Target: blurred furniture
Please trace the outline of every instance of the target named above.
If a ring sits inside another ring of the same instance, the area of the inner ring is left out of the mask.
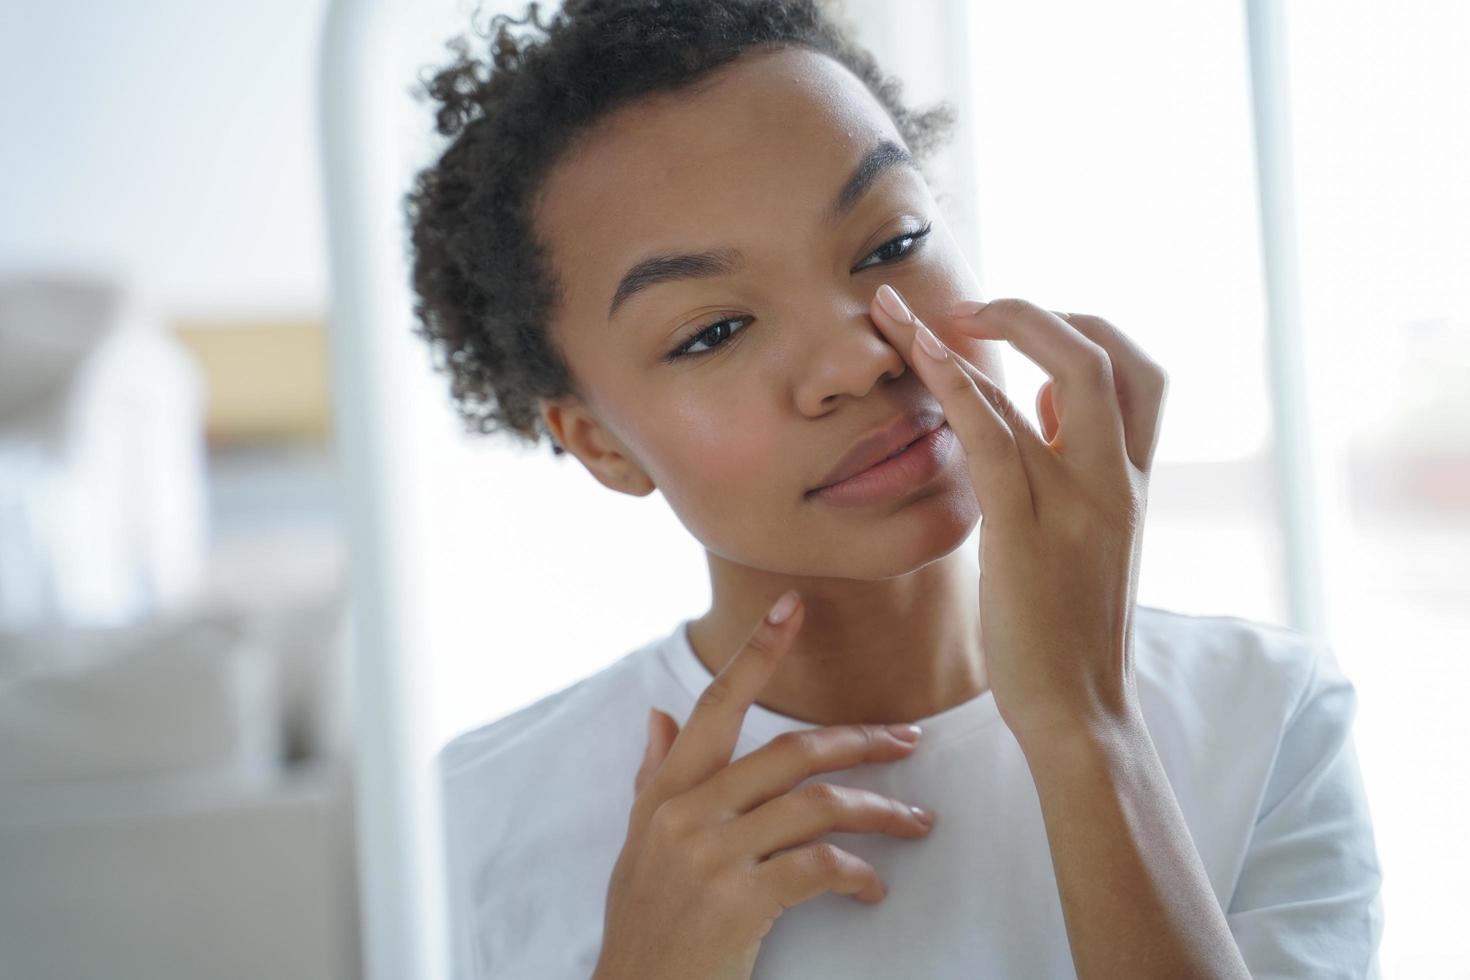
[[[203,390],[197,367],[181,346],[160,324],[131,305],[125,293],[104,279],[60,275],[0,280],[0,626],[16,629],[59,624],[118,625],[188,601],[196,592],[206,561],[205,462],[202,434]]]
[[[30,980],[210,978],[344,980],[360,976],[346,689],[346,603],[339,589],[282,602],[219,595],[173,613],[120,628],[69,627],[0,632],[0,975]]]
[[[349,980],[360,975],[347,661],[347,602],[335,470],[324,436],[325,369],[318,324],[217,322],[165,329],[106,281],[59,276],[0,282],[0,978]]]

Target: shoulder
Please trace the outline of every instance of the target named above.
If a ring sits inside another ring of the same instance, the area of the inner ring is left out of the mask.
[[[440,778],[448,784],[473,778],[477,772],[501,766],[526,755],[560,750],[560,736],[578,734],[590,736],[610,728],[628,728],[642,735],[643,717],[634,710],[639,703],[649,703],[657,688],[660,640],[651,641],[625,654],[594,673],[478,727],[455,736],[436,754]],[[592,737],[587,748],[595,748],[598,740]]]
[[[456,975],[585,976],[597,948],[602,899],[626,822],[610,816],[627,813],[633,800],[633,781],[646,741],[645,712],[650,705],[668,703],[671,680],[660,656],[667,637],[650,641],[590,675],[449,741],[438,752],[452,951]]]
[[[1248,717],[1257,724],[1271,717],[1283,727],[1315,686],[1334,680],[1346,683],[1331,647],[1322,639],[1296,629],[1230,615],[1185,614],[1151,606],[1137,606],[1135,621],[1135,669],[1141,696],[1152,698],[1154,709],[1164,713],[1167,704],[1174,714],[1181,710],[1212,715]]]
[[[438,751],[436,765],[445,819],[451,827],[474,827],[477,840],[492,841],[499,834],[524,834],[552,819],[572,819],[587,811],[576,803],[594,794],[604,807],[632,801],[632,781],[647,741],[646,714],[650,706],[666,707],[677,698],[676,679],[669,673],[662,655],[669,637],[660,637],[639,646],[594,673],[488,723],[457,735]],[[567,805],[545,806],[550,799]]]
[[[1247,837],[1260,814],[1272,807],[1311,758],[1348,739],[1356,710],[1356,693],[1326,641],[1302,631],[1234,616],[1181,614],[1153,607],[1138,607],[1134,622],[1135,674],[1139,700],[1150,735],[1183,811],[1200,839],[1223,832],[1234,849]]]

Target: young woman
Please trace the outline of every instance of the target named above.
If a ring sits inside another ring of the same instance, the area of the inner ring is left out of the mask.
[[[489,65],[460,51],[430,82],[447,147],[410,194],[418,315],[468,422],[567,452],[614,492],[662,495],[708,554],[712,607],[590,677],[453,741],[442,753],[457,975],[554,978],[1155,977],[1360,977],[1376,975],[1380,872],[1351,737],[1355,693],[1327,647],[1295,631],[1228,617],[1187,616],[1135,604],[1141,534],[1167,376],[1121,329],[1100,317],[1046,310],[1019,298],[984,302],[921,170],[950,119],[944,107],[916,114],[821,6],[795,0],[568,2],[552,23],[496,17]],[[1036,430],[1005,396],[998,344],[1009,343],[1045,369]],[[529,22],[545,37],[517,37],[507,27]],[[982,519],[979,553],[962,546]]]

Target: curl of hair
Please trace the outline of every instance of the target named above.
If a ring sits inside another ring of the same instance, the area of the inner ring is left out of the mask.
[[[508,432],[532,447],[546,434],[554,456],[565,452],[544,425],[537,398],[553,399],[576,391],[574,378],[551,338],[550,324],[562,292],[545,245],[534,233],[535,200],[550,169],[578,136],[606,113],[647,93],[677,91],[757,46],[802,45],[836,59],[866,85],[890,116],[915,159],[922,162],[949,132],[955,112],[947,102],[916,113],[901,102],[901,82],[882,75],[870,53],[853,43],[824,0],[569,0],[543,25],[538,2],[529,3],[523,17],[493,16],[487,31],[471,30],[489,44],[480,56],[462,36],[447,42],[456,58],[419,79],[414,98],[434,100],[436,132],[447,141],[435,162],[419,171],[403,201],[410,235],[416,335],[428,341],[434,370],[450,375],[450,397],[468,433]]]

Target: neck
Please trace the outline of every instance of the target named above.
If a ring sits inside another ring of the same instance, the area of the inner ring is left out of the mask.
[[[710,611],[689,625],[689,639],[696,655],[712,673],[718,673],[744,643],[774,601],[787,588],[797,588],[805,605],[805,623],[755,703],[776,712],[816,725],[911,722],[933,715],[983,694],[988,685],[981,648],[978,598],[979,566],[972,549],[964,546],[910,573],[876,581],[780,575],[736,564],[707,552],[714,598]]]

